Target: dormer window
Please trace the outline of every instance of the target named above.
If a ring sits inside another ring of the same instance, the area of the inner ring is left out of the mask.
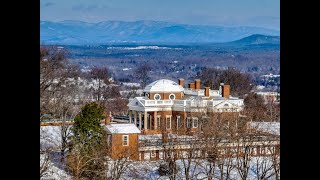
[[[155,100],[160,100],[161,98],[160,94],[155,94],[154,97]]]
[[[170,100],[175,100],[175,98],[176,98],[174,94],[170,94],[169,97]]]

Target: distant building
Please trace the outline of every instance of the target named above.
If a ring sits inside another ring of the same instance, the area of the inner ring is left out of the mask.
[[[264,101],[266,104],[269,103],[279,102],[280,100],[280,93],[276,92],[257,92],[257,95],[259,95],[263,97]]]
[[[180,78],[178,83],[165,79],[160,79],[146,86],[144,90],[144,96],[135,98],[130,100],[128,105],[129,109],[129,118],[130,122],[136,125],[139,129],[143,131],[143,134],[156,134],[164,130],[171,132],[180,128],[188,129],[188,130],[193,131],[197,130],[200,126],[197,118],[191,117],[190,113],[205,111],[209,113],[220,113],[224,112],[231,113],[239,113],[243,107],[243,100],[236,97],[232,97],[230,94],[230,86],[228,85],[221,84],[219,90],[212,90],[208,87],[200,88],[200,79],[196,79],[194,83],[189,83],[188,88],[184,88],[184,80]]]
[[[108,124],[104,126],[104,128],[108,134],[107,137],[109,144],[110,142],[111,152],[111,157],[114,159],[120,158],[125,155],[125,156],[129,157],[134,160],[138,160],[139,159],[138,154],[138,135],[142,132],[133,124]]]

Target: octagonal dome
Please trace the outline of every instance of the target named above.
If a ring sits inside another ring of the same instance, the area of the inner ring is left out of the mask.
[[[161,79],[156,81],[155,81],[151,83],[145,87],[144,92],[183,92],[184,90],[184,88],[177,83],[173,81],[166,79]]]

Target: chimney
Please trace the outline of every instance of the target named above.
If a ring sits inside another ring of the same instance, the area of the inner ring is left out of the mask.
[[[209,91],[210,93],[210,87],[205,87],[205,97],[209,97],[210,96]]]
[[[222,88],[222,97],[226,98],[227,100],[229,98],[230,94],[230,85],[224,85],[223,83]]]
[[[178,81],[179,85],[183,87],[184,87],[184,79],[180,78]]]
[[[189,88],[191,89],[195,89],[195,83],[189,83]]]
[[[220,83],[219,90],[219,94],[222,94],[222,88],[224,84],[225,83]]]
[[[111,123],[111,111],[109,115],[108,114],[105,120],[105,125],[110,125]]]
[[[195,79],[195,88],[198,92],[200,89],[200,79]]]

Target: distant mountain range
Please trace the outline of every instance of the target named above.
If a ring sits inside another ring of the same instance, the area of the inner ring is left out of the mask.
[[[247,37],[256,34],[260,34],[272,37],[281,35],[279,31],[275,30],[257,27],[249,27],[245,26],[237,27],[210,26],[198,25],[190,25],[173,23],[158,21],[137,21],[133,22],[113,21],[108,21],[97,23],[90,23],[78,21],[64,21],[58,22],[40,21],[40,43],[49,44],[74,45],[99,44],[136,43],[169,43],[213,43],[232,42],[240,43],[236,41],[242,38],[246,38],[239,41],[247,41],[253,43],[257,43],[267,41],[271,38],[264,40],[263,36],[257,35],[251,37]]]
[[[243,38],[242,39],[230,42],[232,44],[252,45],[265,44],[280,44],[280,36],[268,36],[259,34],[256,34]]]

